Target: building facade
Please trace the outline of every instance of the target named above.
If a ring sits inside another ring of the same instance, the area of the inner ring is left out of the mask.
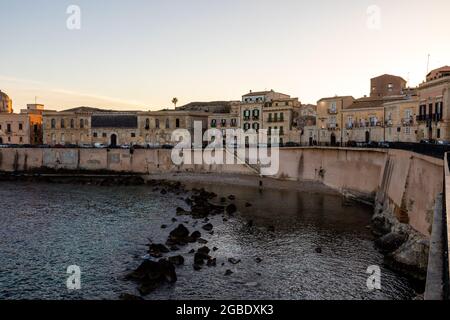
[[[11,113],[13,112],[12,105],[12,101],[7,94],[3,92],[0,89],[0,113]]]
[[[317,132],[315,141],[319,144],[325,144],[334,145],[339,144],[342,140],[343,131],[342,130],[344,121],[342,111],[354,102],[354,98],[351,96],[337,96],[320,99],[317,103],[317,120],[316,124]]]
[[[427,80],[419,86],[418,90],[419,100],[419,111],[417,116],[418,126],[418,139],[441,140],[450,141],[450,129],[449,125],[450,121],[450,67],[446,66],[432,71],[427,76]]]

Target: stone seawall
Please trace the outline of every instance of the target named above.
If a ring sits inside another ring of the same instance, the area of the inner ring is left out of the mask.
[[[393,267],[406,272],[421,280],[426,272],[429,242],[433,221],[433,212],[437,199],[443,188],[444,167],[442,160],[402,150],[334,148],[312,148],[288,148],[280,150],[280,169],[277,175],[273,177],[279,180],[306,181],[320,182],[348,197],[371,203],[374,207],[374,231],[380,236],[379,243],[386,251],[388,259]],[[9,148],[0,150],[0,172],[36,172],[50,170],[150,174],[181,172],[255,175],[255,169],[244,164],[226,165],[208,165],[204,164],[175,166],[171,159],[171,150],[151,149],[139,149],[132,151],[124,149],[68,149]]]

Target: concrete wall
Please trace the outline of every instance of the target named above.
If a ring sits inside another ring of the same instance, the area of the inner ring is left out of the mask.
[[[443,160],[400,150],[392,150],[329,148],[303,148],[299,149],[280,149],[280,160],[281,168],[276,178],[303,181],[307,180],[321,182],[328,186],[345,194],[377,202],[385,208],[389,208],[401,222],[408,223],[417,231],[426,236],[430,235],[433,218],[433,210],[437,196],[443,189]]]
[[[301,181],[318,181],[342,193],[378,203],[385,209],[390,209],[401,222],[409,223],[413,228],[425,236],[429,236],[433,217],[433,209],[437,195],[443,191],[443,161],[441,160],[401,150],[356,149],[336,148],[319,148],[289,148],[280,150],[280,171],[274,178]],[[254,170],[245,165],[215,165],[199,164],[177,166],[172,163],[171,150],[153,149],[138,149],[131,154],[130,150],[118,149],[27,149],[23,148],[15,149],[0,149],[0,171],[23,171],[42,168],[77,170],[109,170],[115,172],[156,173],[184,171],[193,172],[207,172],[241,174],[255,174]]]

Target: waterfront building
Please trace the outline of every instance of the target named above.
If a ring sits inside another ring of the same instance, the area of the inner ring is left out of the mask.
[[[193,134],[194,121],[202,121],[203,128],[206,128],[208,114],[204,112],[173,110],[150,111],[146,112],[138,111],[115,111],[84,107],[60,111],[45,111],[44,116],[44,143],[51,145],[76,145],[80,146],[100,144],[113,147],[124,145],[159,146],[167,144],[174,145],[172,138],[172,132],[176,129],[189,129]]]
[[[42,113],[44,109],[44,106],[40,104],[28,104],[26,109],[22,109],[19,113],[13,113],[12,102],[6,94],[0,91],[0,108],[2,112],[0,112],[0,144],[12,144],[23,145],[42,144]]]
[[[376,99],[385,97],[389,96],[393,96],[402,95],[406,87],[406,81],[401,77],[393,75],[386,74],[370,79],[371,85],[370,97]]]
[[[450,66],[445,66],[434,70],[428,74],[424,83],[420,84],[418,89],[419,101],[419,111],[417,116],[418,128],[418,137],[421,139],[430,139],[450,141],[450,129],[449,125],[450,119]]]
[[[418,114],[419,102],[417,95],[405,99],[391,102],[385,102],[384,105],[385,124],[383,140],[389,142],[418,142],[424,138],[418,135],[418,124],[416,120],[416,115]]]
[[[335,145],[340,143],[343,139],[342,138],[343,116],[342,111],[354,102],[354,98],[351,96],[337,96],[333,97],[321,98],[317,103],[316,139],[313,140],[320,144]]]

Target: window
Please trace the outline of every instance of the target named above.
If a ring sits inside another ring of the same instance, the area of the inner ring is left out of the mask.
[[[102,133],[102,137],[105,138],[107,137],[107,135],[104,131],[104,133]]]
[[[61,128],[65,128],[65,123],[64,119],[61,119],[60,123],[61,127]]]
[[[11,124],[7,124],[7,133],[11,133]]]
[[[211,127],[214,128],[216,127],[216,119],[212,119],[211,122]]]
[[[252,126],[253,129],[255,130],[259,130],[259,123],[253,123]]]
[[[249,130],[250,128],[250,124],[248,123],[244,123],[244,130]]]
[[[284,114],[282,111],[280,114],[280,121],[284,121]]]
[[[23,130],[23,124],[21,123],[20,122],[18,126],[19,130],[19,131]]]
[[[177,118],[176,121],[176,128],[179,128],[180,126],[180,119]]]
[[[410,135],[411,131],[411,127],[407,126],[406,128],[405,126],[405,133],[406,135]]]
[[[336,102],[331,102],[330,107],[330,112],[332,113],[336,113],[337,107],[337,106]]]
[[[137,137],[136,136],[136,135],[133,131],[131,134],[132,139],[133,138]]]
[[[145,129],[148,130],[149,130],[150,126],[150,119],[147,118],[145,121]]]
[[[441,138],[440,137],[440,128],[438,128],[437,131],[437,139]]]
[[[166,119],[165,124],[165,128],[168,129],[170,128],[170,123],[169,119]]]
[[[84,128],[84,119],[80,119],[80,128]]]
[[[60,139],[61,143],[61,144],[65,144],[65,136],[63,132],[61,135],[61,141]]]
[[[226,119],[222,119],[221,122],[221,126],[224,127],[226,126],[227,122],[227,120]]]
[[[160,123],[159,119],[156,119],[155,121],[155,125],[158,130],[160,127]]]
[[[93,135],[94,138],[97,138],[98,135],[97,132],[94,132]]]
[[[55,119],[51,119],[51,129],[55,129],[56,125],[56,120]]]
[[[268,122],[272,122],[272,113],[269,113]]]
[[[23,138],[21,136],[19,139],[20,144],[21,143],[23,142]]]
[[[231,126],[235,127],[237,123],[236,119],[234,118],[232,119],[231,120]]]
[[[280,126],[280,132],[279,130],[280,134],[279,132],[280,135],[284,135],[284,131],[283,126]]]
[[[394,87],[395,86],[391,83],[389,83],[387,87],[388,89],[388,91],[392,91]]]
[[[71,119],[70,122],[70,128],[74,129],[73,128],[75,127],[75,123],[74,119]]]

